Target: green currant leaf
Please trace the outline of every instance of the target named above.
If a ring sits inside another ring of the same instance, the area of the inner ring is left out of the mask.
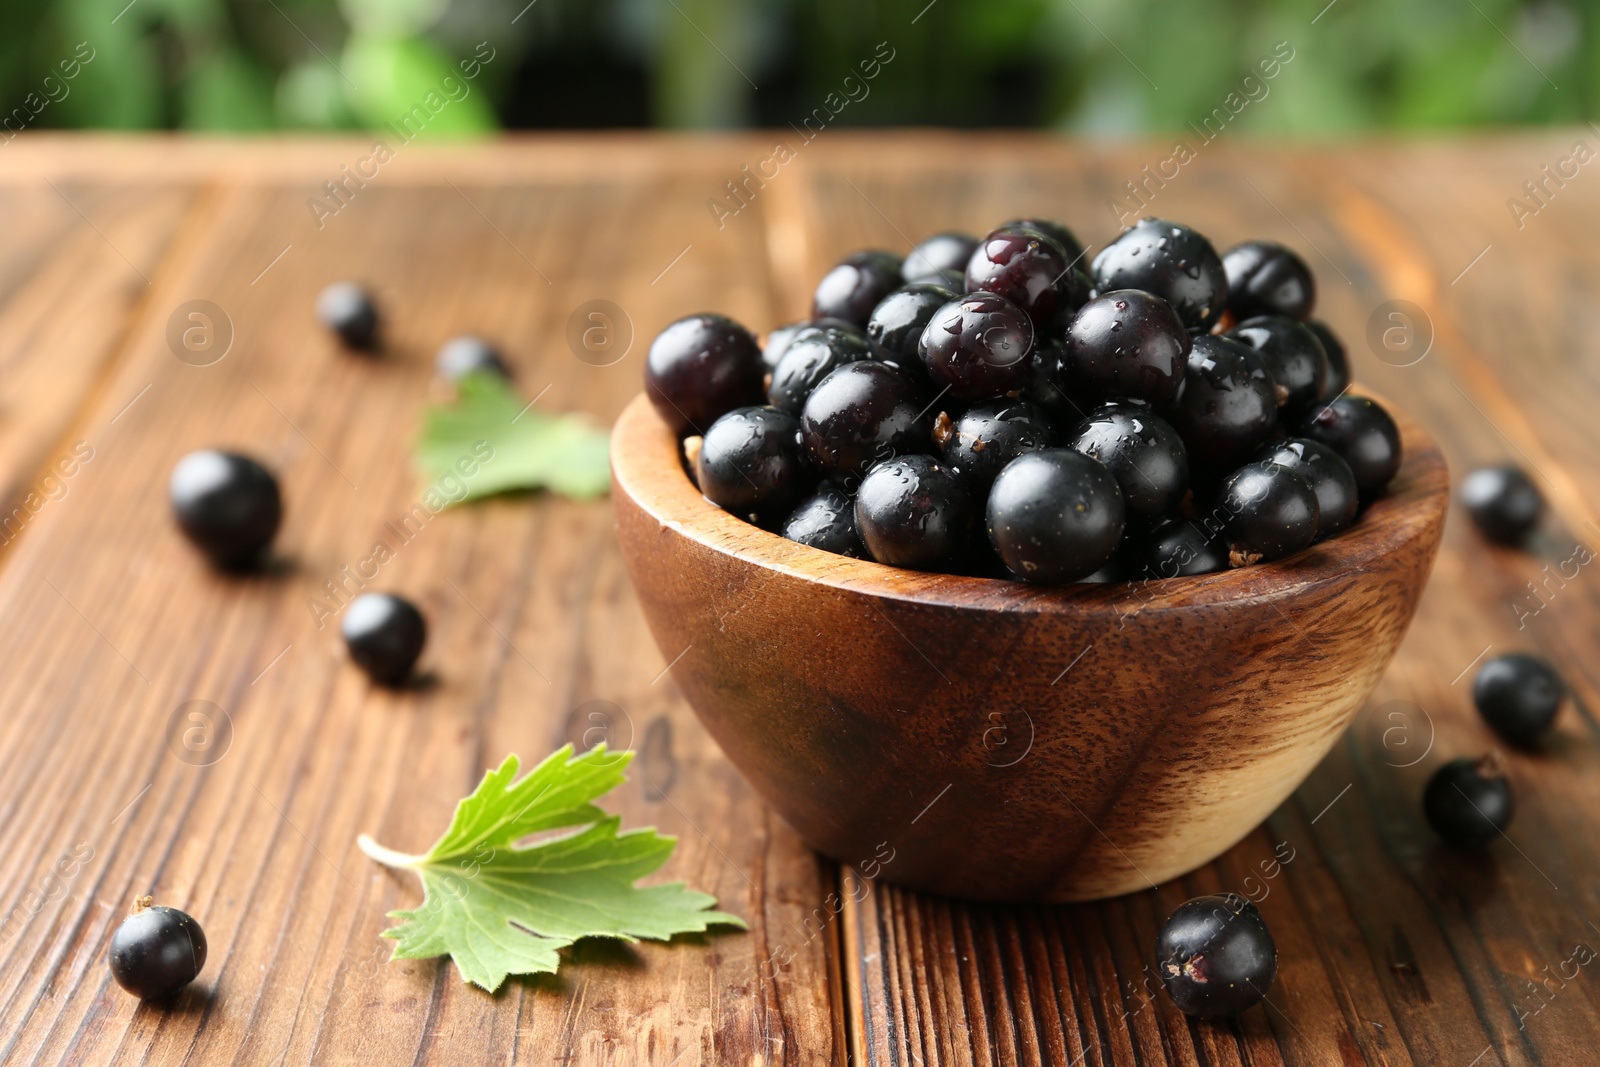
[[[544,488],[575,499],[588,499],[604,495],[609,489],[609,435],[579,415],[549,415],[525,403],[505,380],[492,373],[468,374],[457,383],[458,399],[453,405],[437,404],[427,409],[416,453],[417,463],[430,482],[464,482],[465,492],[451,492],[448,484],[441,495],[453,504],[508,491]],[[475,459],[472,475],[466,476],[461,466],[463,459]],[[484,459],[485,446],[492,450],[492,457]]]
[[[389,913],[399,923],[382,934],[398,942],[391,958],[430,958],[449,954],[465,980],[493,993],[510,974],[556,973],[561,949],[586,936],[665,940],[684,932],[702,932],[715,923],[745,927],[738,917],[711,909],[716,899],[677,883],[640,887],[633,883],[660,868],[675,847],[675,839],[648,829],[619,832],[620,817],[606,815],[591,802],[622,782],[632,753],[609,753],[603,744],[575,758],[571,744],[557,751],[517,781],[518,759],[513,754],[486,775],[477,789],[458,804],[450,826],[425,855],[398,854],[363,835],[358,843],[370,857],[389,866],[414,870],[422,880],[425,898],[419,908]],[[573,834],[518,848],[516,843],[532,833],[583,826]]]

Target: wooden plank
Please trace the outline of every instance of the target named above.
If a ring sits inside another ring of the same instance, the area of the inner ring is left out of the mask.
[[[224,184],[199,217],[201,233],[155,274],[154,309],[203,291],[228,313],[236,332],[233,350],[213,367],[184,366],[166,349],[163,315],[138,315],[117,368],[74,431],[97,448],[68,499],[41,514],[0,574],[0,629],[20,669],[0,679],[8,714],[0,727],[2,892],[8,914],[33,889],[50,898],[0,946],[0,1060],[60,1062],[552,1062],[835,1062],[843,1039],[827,937],[803,941],[796,935],[837,877],[751,796],[679,698],[637,611],[611,537],[609,506],[536,498],[441,513],[397,550],[374,584],[414,596],[430,619],[429,686],[398,694],[372,690],[343,660],[332,625],[320,630],[308,603],[372,548],[421,495],[407,457],[439,341],[469,328],[504,343],[529,396],[549,387],[540,404],[610,418],[635,391],[647,340],[669,319],[703,303],[754,322],[770,316],[762,226],[709,230],[704,200],[737,165],[734,149],[603,171],[556,150],[505,150],[504,167],[458,172],[453,180],[374,182],[318,231],[304,206],[319,177]],[[605,803],[632,825],[656,824],[681,838],[664,876],[689,880],[750,921],[751,931],[624,948],[580,945],[559,979],[513,983],[493,999],[469,988],[441,961],[386,964],[385,911],[417,903],[417,884],[374,867],[352,845],[363,830],[398,848],[424,848],[486,767],[511,750],[531,759],[606,725],[611,743],[640,747],[632,782]],[[163,501],[166,472],[187,449],[219,444],[248,448],[279,470],[288,503],[280,574],[236,581],[212,575],[176,536]],[[103,962],[107,938],[132,896],[143,891],[193,912],[206,927],[211,956],[201,981],[168,1009],[140,1005],[112,985]],[[319,286],[346,275],[371,283],[385,308],[393,347],[375,362],[338,353],[309,314]],[[603,369],[580,362],[562,341],[568,313],[589,298],[614,299],[631,316],[637,334],[628,358]],[[215,702],[232,725],[227,752],[207,767],[175,759],[165,733],[178,705],[193,698]],[[61,853],[81,844],[94,851],[58,888],[46,875]],[[781,944],[790,962],[775,975],[764,965]]]
[[[1594,883],[1595,682],[1592,655],[1600,598],[1583,578],[1563,584],[1532,625],[1519,632],[1509,602],[1596,531],[1588,530],[1596,469],[1585,421],[1597,402],[1593,342],[1578,287],[1592,269],[1592,189],[1562,190],[1562,225],[1509,237],[1472,222],[1469,205],[1491,216],[1538,161],[1533,138],[1495,142],[1285,154],[1215,145],[1155,194],[1148,212],[1186,220],[1224,244],[1262,234],[1301,248],[1320,275],[1323,314],[1348,341],[1360,379],[1392,398],[1437,434],[1455,469],[1508,456],[1531,456],[1558,511],[1536,557],[1487,548],[1461,521],[1452,523],[1435,577],[1394,667],[1349,736],[1267,824],[1206,869],[1148,892],[1094,905],[1009,911],[921,898],[879,884],[846,911],[847,968],[857,1060],[866,1063],[1578,1063],[1597,1039],[1592,987],[1579,977],[1552,994],[1533,987],[1580,943],[1596,944],[1584,887]],[[1107,203],[1159,153],[927,137],[916,147],[835,139],[809,150],[789,202],[810,238],[805,277],[857,246],[902,249],[917,236],[950,226],[978,231],[1003,218],[1038,213],[1066,218],[1094,246],[1116,233]],[[1522,807],[1509,836],[1486,859],[1455,855],[1435,844],[1417,802],[1427,774],[1442,759],[1495,746],[1469,705],[1470,666],[1484,646],[1533,649],[1554,659],[1577,688],[1578,704],[1542,753],[1506,753]],[[1269,1004],[1224,1027],[1185,1021],[1147,975],[1159,921],[1186,896],[1225,889],[1257,895],[1280,946],[1280,975]],[[1427,304],[1440,340],[1419,371],[1382,364],[1364,342],[1367,319],[1388,299]],[[1505,242],[1468,275],[1478,289],[1452,290],[1451,279],[1497,235]],[[1297,620],[1313,636],[1317,620]]]

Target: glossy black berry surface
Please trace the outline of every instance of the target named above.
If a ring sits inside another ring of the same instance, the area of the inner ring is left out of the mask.
[[[369,350],[377,348],[379,320],[376,306],[368,291],[353,282],[338,282],[328,286],[320,292],[316,305],[316,316],[326,327],[335,332],[346,345],[356,349]]]
[[[1316,539],[1320,512],[1316,494],[1306,477],[1285,467],[1269,463],[1246,465],[1223,480],[1216,507],[1228,537],[1231,565],[1236,566],[1284,558],[1308,547]]]
[[[854,500],[839,488],[829,483],[823,483],[814,494],[802,501],[782,523],[780,531],[785,538],[819,549],[855,558],[865,558],[866,553],[856,529]]]
[[[500,353],[484,339],[473,336],[460,336],[447,341],[438,351],[435,364],[436,374],[448,381],[457,381],[469,374],[476,373],[492,374],[504,378],[509,378],[509,370]]]
[[[767,391],[767,400],[770,405],[797,416],[803,410],[806,399],[818,384],[838,367],[872,357],[865,335],[858,331],[829,326],[818,327],[812,326],[802,330],[794,337],[771,373]]]
[[[1229,249],[1222,257],[1227,283],[1227,307],[1239,321],[1263,315],[1280,315],[1303,321],[1308,319],[1315,305],[1316,289],[1314,277],[1305,261],[1289,248],[1271,241],[1256,240],[1244,242]]]
[[[1101,293],[1129,289],[1145,291],[1169,302],[1187,330],[1206,331],[1221,317],[1227,302],[1227,280],[1222,261],[1209,241],[1190,227],[1147,217],[1128,229],[1095,256],[1091,272]]]
[[[426,641],[426,625],[419,610],[408,601],[390,594],[370,593],[356,597],[345,610],[341,625],[341,632],[352,660],[376,682],[382,685],[398,686],[408,679]]]
[[[1327,362],[1327,374],[1320,399],[1325,402],[1343,393],[1350,387],[1352,379],[1348,358],[1344,345],[1329,327],[1321,320],[1311,319],[1306,324],[1322,345]]]
[[[1276,396],[1287,417],[1292,418],[1305,411],[1322,397],[1327,375],[1326,356],[1316,335],[1304,323],[1282,316],[1272,315],[1245,320],[1225,335],[1253,349],[1261,360],[1276,387]]]
[[[207,954],[207,940],[201,927],[191,916],[175,908],[145,905],[123,920],[111,939],[108,963],[113,977],[124,990],[141,999],[158,999],[172,996],[193,981],[203,969]]]
[[[1225,537],[1221,534],[1209,534],[1198,520],[1175,519],[1160,523],[1151,529],[1130,536],[1125,559],[1125,569],[1130,580],[1147,581],[1220,572],[1229,568],[1228,550]]]
[[[949,396],[960,399],[984,399],[1023,388],[1031,378],[1035,331],[1031,320],[1023,310],[997,294],[976,291],[938,308],[921,335],[919,353],[936,390],[946,390]]]
[[[889,293],[903,284],[901,258],[888,252],[869,250],[855,253],[847,257],[826,274],[816,288],[813,300],[813,317],[834,317],[864,327],[874,307]]]
[[[1515,465],[1502,465],[1477,468],[1464,478],[1458,491],[1459,499],[1480,532],[1491,541],[1510,546],[1520,546],[1537,526],[1545,508],[1543,495],[1528,475]]]
[[[233,453],[205,450],[187,454],[173,469],[168,490],[172,509],[182,532],[217,564],[226,568],[242,568],[258,562],[275,535],[282,518],[282,503],[277,481],[265,467],[250,458]]]
[[[1562,678],[1550,663],[1538,657],[1521,653],[1506,653],[1490,659],[1480,668],[1473,685],[1473,698],[1480,715],[1501,736],[1518,745],[1531,745],[1552,726],[1568,690]]]
[[[1076,387],[1107,397],[1145,400],[1163,409],[1176,401],[1184,379],[1191,338],[1171,306],[1164,300],[1138,289],[1107,292],[1081,306],[1067,328],[1064,363],[1067,380],[1062,387],[1070,392]]]
[[[901,455],[932,452],[930,399],[920,384],[900,369],[881,362],[861,361],[839,368],[820,383],[807,400],[801,416],[803,443],[814,464],[824,472],[856,480],[874,463]]]
[[[794,339],[804,330],[813,325],[813,320],[803,320],[798,322],[790,323],[772,329],[768,334],[762,346],[761,355],[763,365],[769,371],[775,367]]]
[[[1385,408],[1369,398],[1347,393],[1324,404],[1315,405],[1297,429],[1297,435],[1321,442],[1334,449],[1349,465],[1356,479],[1363,506],[1382,493],[1399,469],[1402,457],[1399,430]]]
[[[856,527],[870,557],[880,563],[920,570],[948,570],[962,560],[972,535],[975,514],[969,488],[956,471],[930,456],[916,455],[892,459],[874,466],[862,481],[855,497]]]
[[[1129,525],[1146,526],[1178,509],[1189,487],[1189,472],[1186,448],[1180,436],[1166,420],[1147,409],[1120,402],[1110,402],[1098,408],[1068,436],[1067,446],[1102,463],[1115,477],[1121,491]]]
[[[1049,584],[1076,581],[1092,574],[1111,561],[1124,531],[1125,515],[1121,493],[1113,474],[1097,461],[1069,449],[1053,448],[1026,453],[1005,467],[990,490],[985,516],[990,543],[1014,578]]]
[[[1013,219],[1003,224],[999,229],[1027,228],[1040,232],[1056,241],[1066,253],[1070,263],[1077,263],[1082,259],[1084,251],[1081,244],[1071,230],[1063,223],[1056,220],[1037,217]]]
[[[1029,401],[1004,399],[976,403],[951,418],[947,415],[935,421],[934,436],[946,464],[957,469],[976,491],[986,492],[1003,468],[1019,455],[1048,447],[1053,443],[1050,422],[1043,410]]]
[[[1016,227],[997,229],[981,239],[966,267],[965,292],[992,292],[1004,297],[1028,314],[1037,333],[1048,329],[1062,310],[1065,299],[1062,284],[1069,275],[1070,256],[1059,243],[1038,230]]]
[[[661,418],[679,434],[702,433],[720,416],[733,408],[762,402],[764,364],[755,338],[742,326],[727,317],[714,314],[697,314],[679,320],[667,326],[653,341],[646,359],[646,392]]]
[[[1156,941],[1157,970],[1175,1005],[1187,1015],[1208,1020],[1234,1017],[1264,1000],[1275,977],[1277,954],[1272,936],[1254,903],[1237,894],[1225,893],[1194,898],[1179,906],[1165,921]]]
[[[1253,351],[1237,342],[1213,334],[1195,337],[1185,365],[1185,379],[1179,401],[1165,413],[1185,441],[1193,471],[1219,475],[1233,468],[1274,433],[1278,412],[1273,383]]]
[[[941,284],[917,283],[905,286],[892,292],[877,305],[867,323],[866,334],[873,358],[894,363],[902,368],[920,371],[922,367],[919,350],[922,333],[937,311],[946,304],[959,298],[958,291]]]
[[[934,283],[958,290],[962,287],[967,263],[978,243],[978,239],[971,235],[958,232],[942,232],[921,240],[906,256],[902,265],[902,277],[905,283]]]
[[[1479,759],[1467,758],[1455,759],[1441,767],[1428,782],[1423,795],[1424,814],[1435,832],[1448,844],[1463,847],[1481,846],[1493,840],[1509,826],[1514,810],[1512,790],[1493,755]]]
[[[720,417],[706,433],[695,459],[697,482],[705,498],[730,512],[755,519],[787,511],[810,489],[811,478],[800,443],[800,425],[797,417],[770,407],[741,407]]]
[[[1318,442],[1302,438],[1289,438],[1263,447],[1253,458],[1253,462],[1277,464],[1295,471],[1307,479],[1316,495],[1319,507],[1318,540],[1333,536],[1353,524],[1359,511],[1359,495],[1354,475],[1349,466],[1333,449]]]

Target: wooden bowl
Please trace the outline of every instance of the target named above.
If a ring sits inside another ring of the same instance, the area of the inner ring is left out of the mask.
[[[657,644],[700,719],[755,788],[816,850],[891,882],[956,897],[1015,901],[1085,901],[1142,889],[1202,866],[1245,836],[1296,788],[1337,739],[1384,672],[1412,616],[1440,541],[1448,497],[1447,468],[1433,440],[1401,416],[1405,461],[1389,492],[1344,534],[1284,561],[1217,574],[1144,583],[1054,587],[913,572],[811,549],[745,523],[704,500],[684,473],[673,435],[641,395],[623,412],[612,437],[614,503],[623,553]]]

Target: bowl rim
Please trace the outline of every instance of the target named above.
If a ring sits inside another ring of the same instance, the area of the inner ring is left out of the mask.
[[[911,570],[836,554],[794,542],[725,511],[701,495],[683,468],[678,440],[642,391],[628,404],[613,427],[610,454],[615,507],[625,499],[660,524],[714,552],[767,571],[852,594],[944,607],[1048,613],[1076,613],[1121,604],[1131,595],[1149,608],[1191,608],[1292,598],[1312,586],[1341,581],[1378,566],[1401,546],[1429,535],[1442,520],[1450,498],[1447,465],[1434,439],[1407,415],[1368,390],[1349,390],[1381,403],[1396,421],[1402,439],[1402,464],[1384,496],[1367,507],[1354,527],[1285,559],[1199,576],[1052,585]]]

